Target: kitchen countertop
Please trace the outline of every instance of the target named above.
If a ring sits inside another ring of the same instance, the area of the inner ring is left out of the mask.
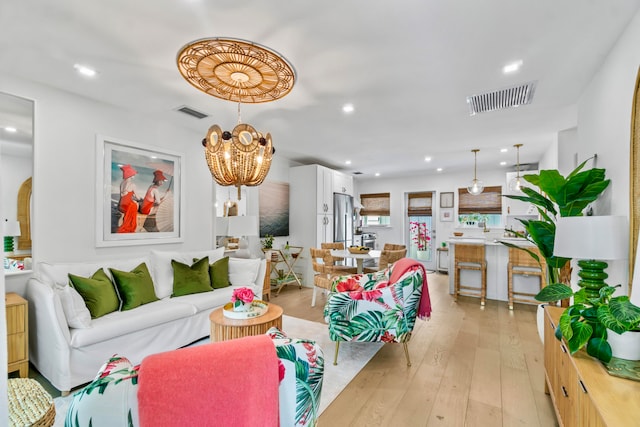
[[[451,236],[448,241],[450,245],[454,245],[457,243],[480,244],[484,244],[490,246],[504,246],[499,242],[502,241],[514,244],[521,246],[534,246],[529,241],[523,238],[506,237],[492,238],[488,238],[472,236],[460,236],[462,237]]]

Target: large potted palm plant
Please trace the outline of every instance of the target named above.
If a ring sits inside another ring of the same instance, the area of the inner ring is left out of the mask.
[[[539,190],[528,187],[522,187],[523,195],[505,195],[505,197],[529,203],[536,207],[540,218],[535,220],[518,219],[524,227],[525,233],[509,230],[518,237],[526,239],[538,248],[541,256],[545,259],[547,268],[547,283],[570,283],[571,275],[570,258],[554,257],[554,243],[556,231],[556,221],[558,217],[581,216],[588,205],[596,200],[609,184],[611,180],[605,179],[605,170],[597,168],[582,170],[590,159],[587,159],[564,178],[557,170],[543,170],[536,174],[527,174],[522,177]],[[526,251],[535,259],[540,262],[538,255],[526,247],[503,241],[502,244]],[[543,341],[543,313],[541,305],[538,311],[538,331]]]
[[[539,214],[539,219],[534,220],[518,219],[524,227],[525,233],[509,230],[517,236],[527,240],[538,248],[547,265],[547,283],[568,283],[569,278],[569,258],[558,257],[554,256],[554,243],[556,228],[556,221],[557,217],[581,216],[588,205],[596,200],[609,184],[610,180],[605,178],[605,170],[598,168],[583,170],[584,166],[591,159],[587,159],[564,178],[557,170],[543,170],[536,174],[527,174],[522,177],[532,185],[538,187],[538,190],[528,187],[521,188],[524,195],[505,195],[505,197],[529,203],[535,206]],[[536,254],[525,247],[502,241],[504,245],[527,251],[535,259],[540,261]]]

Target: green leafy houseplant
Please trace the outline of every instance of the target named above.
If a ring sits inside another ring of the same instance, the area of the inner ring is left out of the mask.
[[[548,283],[556,283],[561,282],[561,270],[571,259],[553,256],[557,217],[581,216],[584,209],[591,203],[596,200],[609,184],[610,180],[605,178],[605,170],[597,168],[582,170],[589,159],[587,159],[575,169],[565,178],[556,170],[543,170],[536,174],[529,174],[522,176],[526,181],[537,187],[540,191],[527,187],[522,188],[524,195],[505,195],[504,197],[530,203],[536,207],[539,214],[540,219],[534,220],[518,219],[524,227],[525,233],[509,230],[518,237],[524,238],[536,246],[546,261]],[[523,247],[507,242],[500,242],[505,245],[527,251],[533,258],[539,261],[539,257],[533,252]]]
[[[264,239],[262,239],[262,245],[264,249],[272,249],[273,245],[274,236],[266,233]]]
[[[557,301],[567,298],[573,297],[573,304],[565,309],[561,316],[554,336],[560,340],[563,336],[568,344],[571,355],[586,345],[586,350],[588,354],[604,362],[609,362],[612,357],[611,347],[607,341],[607,329],[619,334],[635,330],[640,326],[640,308],[631,303],[628,296],[612,296],[619,285],[615,287],[606,285],[599,290],[599,296],[595,298],[587,298],[585,288],[575,292],[568,286],[560,283],[555,283],[544,288],[535,296],[536,300],[543,302]]]

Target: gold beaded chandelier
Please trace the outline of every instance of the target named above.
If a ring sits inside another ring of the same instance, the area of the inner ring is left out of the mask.
[[[217,124],[210,127],[202,143],[205,148],[205,156],[208,166],[215,181],[222,186],[237,186],[239,200],[241,196],[241,185],[254,186],[260,185],[268,174],[275,149],[269,133],[263,134],[250,125],[241,123],[240,103],[261,103],[276,100],[288,94],[293,87],[296,77],[292,65],[278,53],[270,49],[251,42],[228,38],[208,38],[194,41],[183,47],[178,54],[177,61],[178,68],[183,77],[196,88],[212,96],[238,103],[238,123],[232,131],[225,131]]]

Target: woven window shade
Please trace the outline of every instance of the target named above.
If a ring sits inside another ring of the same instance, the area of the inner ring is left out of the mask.
[[[360,195],[362,207],[360,211],[360,216],[390,216],[390,193],[377,193],[373,194],[362,194]]]
[[[422,192],[420,193],[411,193],[408,195],[408,199],[407,216],[432,216],[432,202],[433,192]]]
[[[478,195],[469,194],[466,188],[459,188],[459,204],[458,215],[475,213],[486,214],[502,214],[502,186],[493,186],[491,187],[485,187],[482,193]]]

